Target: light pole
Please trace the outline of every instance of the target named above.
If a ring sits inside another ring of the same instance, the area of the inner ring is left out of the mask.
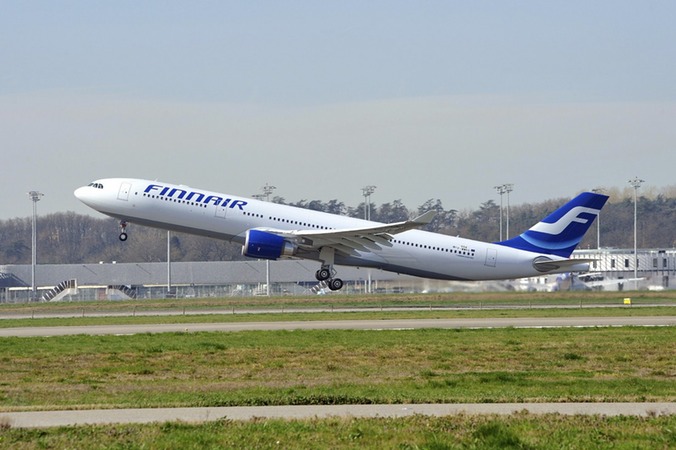
[[[368,185],[364,187],[363,186],[362,190],[364,198],[365,208],[364,210],[365,220],[370,220],[371,218],[370,209],[371,199],[370,197],[377,187],[373,185]],[[371,293],[371,285],[372,283],[371,270],[367,268],[367,278],[366,293]]]
[[[167,297],[170,298],[172,297],[172,291],[171,268],[171,231],[168,230],[167,233]]]
[[[44,194],[38,191],[31,191],[27,194],[33,203],[32,212],[32,248],[31,285],[31,301],[37,301],[37,292],[35,279],[37,247],[37,203]]]
[[[509,239],[510,234],[509,230],[510,226],[510,208],[509,193],[512,192],[514,184],[505,184],[504,186],[506,194],[507,194],[507,204],[506,225],[506,239]]]
[[[266,183],[266,185],[262,187],[263,191],[264,196],[265,194],[266,200],[266,201],[270,202],[270,195],[273,191],[277,189],[275,186],[272,186]]]
[[[371,194],[375,191],[376,187],[377,186],[369,185],[362,188],[363,196],[364,196],[365,208],[364,215],[365,213],[365,220],[369,220],[371,219],[370,208],[371,199],[370,198]]]
[[[600,250],[600,210],[596,217],[597,225],[597,250]],[[597,193],[602,193],[606,190],[603,188],[596,188],[591,190],[592,192]]]
[[[638,280],[637,273],[638,265],[637,242],[637,192],[644,180],[637,177],[628,181],[634,189],[634,267],[635,289],[638,290]]]
[[[500,196],[500,241],[504,240],[503,239],[503,225],[502,227],[503,219],[503,194],[507,193],[507,198],[506,233],[506,239],[509,239],[509,194],[513,189],[514,184],[502,184],[504,185],[494,186]]]
[[[500,214],[499,223],[499,227],[500,233],[499,240],[502,241],[503,239],[503,195],[505,192],[505,187],[504,185],[500,185],[498,186],[494,186],[500,196],[500,205],[499,216]]]
[[[266,183],[262,188],[263,194],[254,196],[256,198],[262,199],[264,195],[266,201],[269,202],[270,200],[270,195],[273,191],[277,189],[277,188]],[[266,258],[266,294],[268,297],[271,295],[270,286],[270,260]]]

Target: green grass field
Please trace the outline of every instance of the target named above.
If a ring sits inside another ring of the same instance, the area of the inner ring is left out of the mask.
[[[146,334],[127,336],[80,336],[0,339],[0,411],[128,407],[457,402],[676,401],[676,327],[627,327],[617,328],[356,331],[342,330]],[[566,448],[675,448],[676,420],[673,416],[641,418],[518,414],[510,416],[455,416],[442,418],[285,420],[223,421],[196,425],[176,424],[71,427],[43,430],[19,430],[0,424],[0,448]],[[673,315],[675,307],[643,308],[575,308],[581,302],[617,301],[615,297],[593,293],[588,297],[555,297],[556,302],[570,302],[571,309],[482,310],[350,313],[348,318],[452,317],[584,315]],[[112,323],[219,320],[301,320],[326,319],[331,313],[291,314],[177,316],[170,318],[141,317],[1,320],[8,326],[85,324],[104,320]],[[511,294],[506,298],[476,297],[470,299],[498,306],[519,301],[534,304],[550,300],[545,295]],[[230,300],[194,300],[189,307],[216,308],[229,307]],[[649,303],[672,302],[671,294],[647,295]],[[467,301],[467,297],[437,298],[443,304]],[[382,298],[356,299],[358,304],[382,304]],[[74,305],[29,305],[54,311]],[[315,297],[299,301],[302,306],[317,304]],[[77,308],[100,308],[101,304],[77,304]],[[132,308],[134,304],[107,304],[103,306]],[[167,307],[161,301],[149,307]],[[0,313],[20,307],[11,305]]]
[[[676,415],[647,418],[623,417],[573,416],[516,414],[508,417],[462,415],[437,418],[420,416],[398,419],[321,419],[299,421],[269,420],[257,420],[246,422],[221,421],[195,425],[176,423],[141,425],[74,427],[40,430],[0,429],[0,447],[17,450],[29,449],[98,448],[143,449],[308,449],[434,449],[543,449],[621,449],[673,449],[676,445]]]
[[[609,401],[674,401],[676,397],[676,327],[657,328],[630,327],[626,328],[360,331],[338,330],[147,334],[127,336],[80,336],[2,339],[0,409],[35,409],[113,407],[207,406],[303,404],[434,402]]]

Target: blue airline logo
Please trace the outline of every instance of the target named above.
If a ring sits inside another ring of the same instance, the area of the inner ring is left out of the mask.
[[[607,200],[608,196],[592,193],[582,193],[552,213],[544,219],[517,237],[497,243],[510,247],[528,251],[555,255],[568,258],[579,243]]]
[[[598,215],[600,209],[589,208],[581,206],[576,206],[568,211],[554,223],[548,223],[541,221],[530,229],[532,231],[536,231],[552,235],[559,235],[573,222],[585,225],[589,222],[589,219],[579,216],[583,213],[590,214],[593,218]]]
[[[242,200],[235,200],[213,195],[207,195],[203,193],[195,191],[188,191],[181,188],[151,184],[145,188],[144,193],[150,195],[157,195],[157,196],[182,200],[209,205],[220,206],[224,208],[238,208],[242,211],[247,202]]]

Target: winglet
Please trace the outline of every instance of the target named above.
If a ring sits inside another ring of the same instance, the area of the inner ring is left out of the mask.
[[[411,220],[411,222],[421,226],[429,224],[434,218],[436,215],[436,211],[432,210],[431,210]]]
[[[436,215],[436,211],[432,210],[412,219],[402,222],[381,225],[368,229],[374,233],[379,232],[390,234],[397,234],[406,231],[424,226],[430,223]]]
[[[421,227],[430,223],[436,215],[436,211],[431,210],[413,219],[402,222],[381,225],[368,229],[374,233],[380,232],[390,234],[396,234],[413,229]]]

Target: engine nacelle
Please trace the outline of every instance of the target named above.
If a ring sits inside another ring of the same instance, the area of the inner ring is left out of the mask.
[[[286,240],[281,236],[267,232],[253,229],[246,232],[245,244],[242,249],[242,255],[254,258],[275,260],[283,256],[293,256],[296,252],[298,246]]]

